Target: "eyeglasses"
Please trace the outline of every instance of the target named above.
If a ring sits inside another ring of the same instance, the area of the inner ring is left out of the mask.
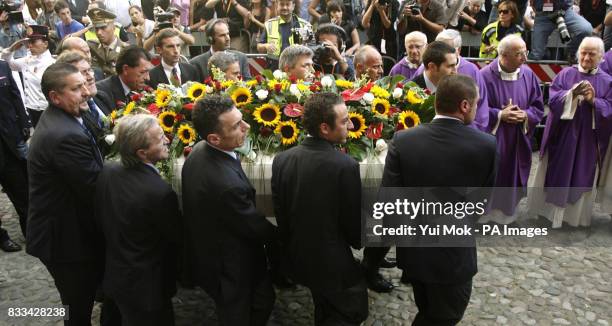
[[[498,11],[500,15],[501,14],[509,14],[510,12],[511,11],[507,9],[503,9]]]
[[[517,56],[523,56],[527,57],[529,53],[529,50],[524,50],[526,51],[518,51],[514,54]]]

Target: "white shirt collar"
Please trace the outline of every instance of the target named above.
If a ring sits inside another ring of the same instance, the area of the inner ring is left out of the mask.
[[[121,83],[122,87],[124,91],[124,95],[127,95],[130,91],[131,93],[131,90],[123,81],[120,77],[118,77]]]
[[[456,120],[462,123],[464,123],[461,119],[454,117],[444,115],[436,114],[433,119],[433,120],[437,119],[441,119]]]
[[[498,70],[500,74],[502,80],[507,81],[514,81],[518,80],[518,77],[520,72],[520,68],[518,68],[513,72],[508,73],[503,70],[499,61],[498,62]]]
[[[175,66],[171,66],[166,63],[165,62],[162,58],[161,62],[162,66],[164,69],[165,70],[171,71],[172,69],[176,67],[177,71],[179,70],[179,66],[178,62]]]
[[[577,64],[579,72],[587,74],[594,75],[598,72],[598,67],[593,68],[595,69],[586,70],[582,68],[580,64]]]
[[[83,126],[84,126],[83,122],[83,118],[79,116],[79,117],[74,116],[75,119]]]
[[[410,69],[416,69],[421,65],[419,64],[414,64],[410,62],[408,56],[407,58],[406,56],[405,61],[407,65]]]
[[[234,159],[237,159],[237,154],[233,151],[226,151],[218,148],[211,144],[207,142],[206,141],[207,145],[208,145],[213,148],[224,153],[225,153]]]
[[[426,86],[427,90],[428,89],[433,93],[435,93],[437,89],[437,86],[432,83],[427,76],[426,71],[424,71],[423,74]]]

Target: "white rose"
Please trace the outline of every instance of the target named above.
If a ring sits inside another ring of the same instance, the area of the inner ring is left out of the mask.
[[[324,76],[321,80],[321,85],[324,87],[331,87],[333,83],[333,81],[331,77],[329,76]]]
[[[259,100],[263,100],[262,101],[266,99],[269,93],[267,90],[260,89],[255,93]]]
[[[403,90],[400,88],[395,88],[393,92],[393,98],[395,98],[396,99],[401,97],[403,93]]]
[[[276,80],[280,80],[283,79],[284,75],[284,73],[283,72],[279,70],[275,70],[273,73],[273,75]]]
[[[296,84],[291,84],[289,89],[291,94],[299,98],[301,95],[301,93]]]
[[[387,150],[387,146],[386,142],[382,139],[378,139],[376,142],[376,144],[375,148],[376,152],[380,152],[379,153],[384,151]]]
[[[104,138],[105,142],[110,146],[111,145],[115,142],[115,136],[114,134],[110,134],[104,137],[106,138]]]
[[[368,92],[363,95],[363,99],[365,100],[367,104],[371,104],[375,97],[373,94]]]
[[[212,94],[214,90],[212,87],[208,86],[206,86],[206,93],[208,94]]]
[[[257,153],[254,151],[250,151],[247,156],[248,160],[252,162],[254,162],[255,161],[257,157]]]

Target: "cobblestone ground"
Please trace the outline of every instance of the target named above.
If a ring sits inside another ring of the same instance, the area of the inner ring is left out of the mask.
[[[575,231],[572,246],[532,248],[516,246],[508,247],[482,247],[478,248],[479,262],[479,272],[474,279],[472,297],[461,325],[612,325],[612,248],[610,244],[612,236],[611,217],[598,213],[596,209],[592,226]],[[62,325],[58,319],[33,318],[27,319],[7,318],[8,307],[47,307],[60,305],[59,295],[48,272],[38,260],[22,252],[6,253],[0,251],[0,325]],[[364,325],[409,325],[414,317],[416,309],[410,286],[399,283],[401,271],[397,269],[385,269],[383,274],[399,286],[390,294],[381,294],[370,292],[370,316]],[[299,287],[294,290],[277,290],[277,300],[269,325],[313,325],[313,306],[308,289]],[[213,302],[203,291],[182,289],[173,300],[177,325],[217,325]],[[0,198],[0,218],[13,239],[24,246],[24,240],[18,229],[18,219],[8,199],[2,194]],[[94,308],[94,325],[98,325],[99,305]],[[393,250],[388,256],[394,256]]]

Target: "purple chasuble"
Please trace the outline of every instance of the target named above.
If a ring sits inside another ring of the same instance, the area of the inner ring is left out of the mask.
[[[466,75],[472,78],[476,83],[479,89],[479,96],[480,96],[474,121],[469,126],[475,129],[486,132],[488,131],[489,109],[487,99],[487,88],[477,66],[461,57],[460,56],[457,71],[457,73]]]
[[[598,67],[609,75],[612,75],[612,49],[608,50],[605,55],[602,61]]]
[[[574,203],[580,198],[581,194],[592,190],[597,166],[602,162],[608,145],[612,124],[612,77],[600,70],[594,75],[579,72],[578,67],[569,67],[562,70],[555,78],[550,88],[550,112],[548,116],[541,146],[541,155],[548,154],[548,165],[544,187],[563,187],[546,189],[546,201],[561,207],[565,207],[567,203]],[[594,106],[584,101],[578,104],[573,118],[569,120],[561,119],[564,110],[565,96],[571,88],[582,80],[587,80],[592,84],[595,90]]]
[[[391,76],[400,75],[404,76],[406,81],[410,81],[411,80],[415,77],[417,76],[416,72],[419,67],[415,68],[410,68],[407,61],[407,57],[403,58],[402,58],[399,62],[394,65],[390,71],[389,75]]]
[[[534,133],[536,125],[541,121],[544,111],[543,97],[538,80],[530,68],[525,65],[521,65],[517,81],[502,81],[498,66],[498,59],[496,59],[479,72],[486,87],[488,99],[489,121],[489,132],[494,129],[498,121],[499,112],[508,104],[509,100],[527,113],[528,120],[527,125],[527,133],[525,134],[525,123],[513,124],[500,121],[496,133],[499,163],[495,187],[508,187],[499,190],[492,198],[490,208],[499,209],[507,215],[512,215],[518,202],[526,193],[527,182],[529,177],[532,160],[531,138]]]

